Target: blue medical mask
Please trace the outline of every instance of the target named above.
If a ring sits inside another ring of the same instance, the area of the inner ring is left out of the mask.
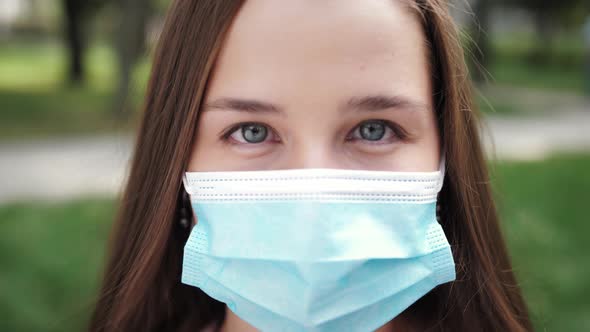
[[[455,267],[449,244],[436,218],[436,200],[444,178],[444,162],[438,172],[400,172],[330,169],[311,169],[222,172],[186,172],[182,180],[191,198],[191,203],[198,220],[184,248],[182,282],[200,288],[211,297],[225,303],[238,316],[255,327],[264,331],[372,331],[385,324],[435,287],[455,279]]]

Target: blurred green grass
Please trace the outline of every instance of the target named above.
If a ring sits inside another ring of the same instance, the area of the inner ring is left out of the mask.
[[[587,210],[590,200],[590,155],[563,155],[541,162],[500,163],[495,165],[493,182],[495,186],[506,237],[515,262],[514,268],[531,308],[537,331],[590,331],[590,299],[582,294],[590,294],[590,242],[588,238],[590,226]]]
[[[515,34],[492,37],[491,40],[493,59],[488,68],[493,83],[526,87],[531,88],[566,91],[583,94],[585,90],[584,81],[584,47],[582,33],[568,33],[564,32],[556,35],[552,45],[543,43],[537,40],[534,35],[526,34]]]
[[[66,204],[36,203],[11,204],[0,208],[0,298],[0,331],[82,331],[92,307],[92,299],[95,293],[99,278],[99,267],[102,263],[105,244],[113,213],[114,205],[112,199],[88,199]]]
[[[536,329],[540,331],[586,331],[590,329],[590,300],[583,294],[590,294],[590,261],[588,257],[590,226],[586,212],[590,187],[590,155],[559,155],[544,161],[528,162],[492,162],[492,178],[506,237],[514,263],[514,268],[529,304]],[[114,212],[114,199],[85,199],[62,204],[40,203],[11,204],[0,208],[0,317],[0,331],[82,331],[96,289],[108,231]]]
[[[116,62],[112,49],[103,43],[92,44],[85,56],[87,67],[87,82],[82,86],[73,86],[68,84],[66,78],[66,57],[65,50],[60,43],[47,41],[34,43],[26,42],[13,42],[1,45],[0,52],[0,139],[30,139],[46,137],[54,135],[77,135],[91,133],[119,131],[127,131],[134,126],[134,117],[124,121],[113,113],[113,96],[116,84]],[[129,104],[136,108],[140,103],[148,73],[148,63],[144,58],[134,70]]]
[[[572,67],[564,67],[557,65],[549,65],[541,66],[533,64],[525,59],[510,57],[502,57],[493,62],[488,70],[491,74],[491,81],[494,83],[526,87],[538,89],[557,90],[582,94],[584,93],[584,80],[582,67],[578,68]]]

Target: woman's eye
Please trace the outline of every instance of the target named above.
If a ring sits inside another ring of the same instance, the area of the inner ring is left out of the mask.
[[[257,123],[248,123],[246,124],[242,124],[237,127],[234,127],[226,136],[240,143],[249,144],[255,144],[264,142],[269,136],[270,131],[267,126]]]
[[[360,125],[359,128],[361,137],[366,140],[375,141],[381,140],[385,134],[386,130],[385,124],[374,121],[366,122]]]
[[[403,131],[394,124],[384,120],[368,120],[359,124],[349,135],[348,140],[359,141],[365,141],[375,143],[386,143],[404,138]],[[223,135],[223,141],[233,141],[242,144],[259,144],[268,141],[274,140],[275,134],[268,126],[261,123],[244,123],[234,126]]]
[[[384,141],[388,141],[397,138],[399,136],[396,132],[388,122],[383,120],[369,120],[363,122],[354,129],[352,135],[352,140],[364,140],[373,142]]]

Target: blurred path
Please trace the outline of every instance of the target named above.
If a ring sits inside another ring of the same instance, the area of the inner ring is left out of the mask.
[[[111,195],[119,191],[127,170],[127,165],[131,152],[131,136],[100,136],[97,137],[53,139],[41,142],[19,143],[0,143],[0,203],[35,199],[50,200],[70,199],[81,195],[94,194]],[[492,158],[514,160],[540,159],[557,152],[576,151],[590,151],[590,108],[578,111],[556,112],[534,117],[530,116],[522,117],[509,116],[505,117],[489,117],[485,119],[483,139],[488,156]]]
[[[569,112],[590,112],[590,97],[567,91],[551,90],[547,89],[543,90],[518,86],[490,84],[479,87],[478,90],[486,97],[491,98],[492,102],[501,102],[505,104],[510,104],[513,108],[521,110],[531,116],[537,116],[541,114],[560,112],[565,106]]]
[[[125,136],[103,136],[96,137],[49,139],[39,142],[17,142],[0,144],[0,203],[33,199],[66,200],[85,194],[111,195],[117,191],[124,178],[131,149],[131,137]]]
[[[501,117],[489,116],[484,120],[482,137],[488,157],[504,160],[539,160],[560,152],[580,152],[585,151],[590,153],[590,109],[582,111],[572,112],[557,112],[534,117],[530,116],[507,116]]]

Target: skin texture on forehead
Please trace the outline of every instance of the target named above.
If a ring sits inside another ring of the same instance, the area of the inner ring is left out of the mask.
[[[403,81],[412,77],[418,81],[426,83],[428,79],[425,64],[423,37],[417,20],[408,14],[397,1],[386,0],[380,1],[295,1],[285,2],[278,6],[270,1],[247,1],[234,22],[222,54],[219,58],[214,80],[211,84],[211,91],[215,95],[218,80],[222,82],[224,91],[260,93],[259,88],[270,88],[276,83],[287,84],[285,97],[292,99],[285,102],[301,102],[300,97],[304,97],[312,107],[317,101],[330,100],[326,93],[341,91],[324,85],[337,83],[354,88],[364,85],[368,87],[395,84],[392,88],[409,88]],[[238,80],[233,82],[225,78],[254,78],[245,86],[244,82]],[[326,88],[317,92],[316,87]],[[396,75],[395,79],[390,78],[390,74]],[[391,74],[386,69],[394,69]]]
[[[382,0],[362,1],[314,0],[292,1],[255,0],[246,2],[232,24],[223,45],[208,83],[204,106],[201,111],[195,144],[189,165],[189,171],[206,171],[252,170],[296,168],[338,168],[413,171],[435,171],[439,164],[439,139],[432,103],[432,93],[426,44],[420,23],[416,15],[400,1]],[[361,121],[380,118],[397,122],[413,136],[412,140],[378,148],[344,143],[345,134]],[[232,124],[246,121],[264,123],[277,132],[282,142],[246,148],[222,144],[218,134]],[[392,108],[384,112],[343,114],[341,107],[351,98],[367,96],[381,95],[399,97],[421,107]],[[237,98],[267,102],[280,107],[284,111],[279,114],[255,114],[210,107],[222,98]]]

